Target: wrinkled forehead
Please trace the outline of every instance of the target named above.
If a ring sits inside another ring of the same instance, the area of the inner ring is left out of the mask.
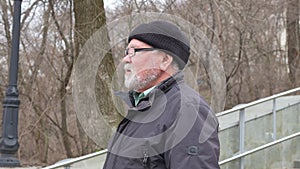
[[[142,41],[135,39],[133,39],[128,43],[127,48],[139,48],[144,47],[142,48],[146,47],[145,48],[149,47],[153,47],[152,46]]]

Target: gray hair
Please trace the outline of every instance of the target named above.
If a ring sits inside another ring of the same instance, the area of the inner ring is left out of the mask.
[[[178,64],[174,59],[171,64],[172,66],[175,70],[175,71],[179,71],[179,65]]]

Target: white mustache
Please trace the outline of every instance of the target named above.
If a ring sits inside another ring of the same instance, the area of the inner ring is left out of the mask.
[[[133,70],[133,66],[132,65],[127,63],[127,64],[124,65],[124,70],[128,70],[132,71]]]

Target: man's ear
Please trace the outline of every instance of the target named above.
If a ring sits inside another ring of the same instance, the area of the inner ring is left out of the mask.
[[[173,57],[167,54],[165,54],[162,59],[162,61],[160,65],[160,69],[164,71],[166,71],[169,67],[171,64],[173,60]]]

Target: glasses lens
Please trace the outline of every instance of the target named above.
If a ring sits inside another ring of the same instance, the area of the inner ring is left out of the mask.
[[[160,50],[156,48],[128,48],[126,49],[125,50],[125,56],[133,57],[134,56],[136,52],[145,51],[149,51]]]
[[[129,48],[125,49],[125,56],[129,55],[127,56],[133,56],[135,52],[135,49],[133,48]]]

